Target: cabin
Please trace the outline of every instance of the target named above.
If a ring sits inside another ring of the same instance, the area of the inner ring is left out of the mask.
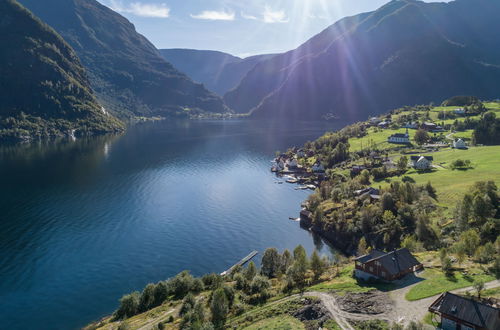
[[[456,108],[454,111],[455,114],[458,115],[465,115],[466,113],[465,109],[463,108]]]
[[[440,329],[447,330],[454,330],[458,329],[467,330],[495,330],[500,329],[500,309],[498,305],[495,305],[488,301],[484,300],[479,301],[473,298],[466,297],[446,292],[434,301],[428,310],[432,313],[440,317],[441,324]]]
[[[296,157],[302,158],[306,156],[306,154],[304,150],[303,149],[299,149],[296,154],[298,156]]]
[[[433,157],[431,156],[422,156],[418,155],[420,156],[411,156],[410,159],[410,166],[418,170],[426,170],[431,168],[432,167]]]
[[[407,248],[403,248],[387,253],[382,251],[376,250],[371,251],[370,253],[359,257],[355,259],[355,277],[362,280],[376,279],[388,281],[393,281],[401,278],[408,274],[413,273],[418,270],[423,269],[423,265],[415,258]]]
[[[397,133],[390,136],[389,135],[388,141],[389,143],[400,144],[410,144],[410,140],[409,136],[408,131],[405,133]]]
[[[310,211],[306,209],[302,209],[300,213],[300,225],[305,228],[310,228],[312,225],[312,220],[313,215]]]
[[[359,190],[355,190],[354,193],[357,196],[361,196],[368,193],[368,194],[379,195],[380,193],[379,189],[374,188],[370,187],[367,188]]]
[[[325,169],[323,165],[322,165],[320,161],[316,161],[314,165],[312,167],[312,171],[316,173],[321,173],[325,171]]]
[[[459,140],[454,140],[453,143],[453,148],[458,149],[467,149],[466,143],[461,139],[457,139]]]

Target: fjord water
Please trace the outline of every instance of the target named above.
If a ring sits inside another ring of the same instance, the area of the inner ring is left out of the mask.
[[[67,141],[0,147],[0,327],[7,329],[75,329],[112,312],[123,294],[141,289],[148,283],[166,279],[185,269],[190,269],[195,276],[210,272],[221,272],[253,250],[263,251],[266,247],[289,248],[302,243],[310,253],[316,246],[323,253],[329,253],[329,247],[287,218],[299,216],[300,204],[310,192],[295,190],[292,184],[276,184],[278,180],[269,170],[274,152],[316,138],[326,130],[340,128],[340,123],[304,123],[291,126],[256,123],[251,121],[227,120],[223,121],[170,121],[141,124],[131,127],[124,136],[109,136]]]

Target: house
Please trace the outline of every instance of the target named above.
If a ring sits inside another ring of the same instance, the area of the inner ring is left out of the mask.
[[[388,141],[389,143],[400,144],[410,144],[410,140],[408,132],[408,127],[406,130],[406,133],[397,133],[390,136],[389,135]]]
[[[389,121],[383,121],[377,124],[379,125],[376,125],[380,128],[385,128],[389,127],[390,123]]]
[[[312,212],[311,212],[306,209],[302,209],[300,213],[300,225],[305,228],[310,228],[312,225],[312,220],[313,215]]]
[[[430,169],[432,166],[433,157],[431,156],[422,156],[418,155],[420,156],[411,156],[410,159],[410,163],[411,167],[412,167],[419,170],[423,170]]]
[[[470,298],[461,296],[446,292],[439,297],[429,308],[430,312],[438,315],[441,319],[441,329],[446,330],[464,329],[485,330],[495,330],[500,329],[500,308],[485,301],[480,301]]]
[[[456,108],[454,111],[455,114],[458,115],[465,115],[466,112],[464,108]]]
[[[369,121],[370,125],[375,126],[379,124],[382,120],[376,117],[373,117],[369,119]]]
[[[353,165],[351,168],[351,174],[352,176],[356,175],[360,173],[364,170],[368,168],[367,167],[362,165]]]
[[[373,187],[369,187],[364,189],[359,190],[355,190],[354,193],[356,196],[360,196],[369,193],[367,194],[375,195],[379,195],[380,193],[379,189],[371,188]]]
[[[306,154],[304,150],[303,149],[299,149],[296,154],[298,156],[296,157],[302,158],[306,156]]]
[[[359,257],[355,259],[355,277],[361,279],[367,280],[371,278],[391,281],[399,279],[408,274],[414,272],[423,268],[423,266],[411,253],[407,248],[403,248],[387,253],[382,251],[376,250],[371,251],[370,253]]]
[[[418,123],[416,122],[407,122],[403,127],[403,128],[416,129],[418,128]]]
[[[436,127],[430,131],[434,133],[445,132],[444,128],[442,126],[436,125]]]
[[[317,161],[316,161],[314,165],[312,167],[312,171],[316,173],[320,172],[324,172],[325,170],[324,166],[323,166],[319,160]]]
[[[430,131],[436,130],[438,126],[439,125],[429,122],[424,122],[421,127],[423,129]]]
[[[453,144],[453,148],[458,149],[467,149],[466,143],[461,139],[457,139],[459,140],[454,140]]]

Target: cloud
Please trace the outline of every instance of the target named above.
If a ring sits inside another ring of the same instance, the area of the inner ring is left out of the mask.
[[[235,18],[235,13],[230,11],[226,11],[224,10],[222,11],[204,11],[199,14],[191,14],[190,16],[195,19],[212,20],[216,20],[233,21]]]
[[[266,23],[286,23],[289,21],[284,10],[274,10],[270,7],[266,5],[263,14],[262,13],[263,18],[262,20]]]
[[[241,17],[245,19],[252,20],[258,20],[258,17],[257,17],[253,15],[247,14],[242,11],[241,13]]]
[[[170,9],[165,3],[159,4],[153,4],[138,2],[133,2],[128,5],[124,5],[121,1],[114,0],[110,0],[110,8],[118,12],[123,13],[127,13],[143,17],[166,18],[170,17]]]

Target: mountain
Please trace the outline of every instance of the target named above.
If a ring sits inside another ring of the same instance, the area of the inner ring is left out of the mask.
[[[205,89],[202,84],[197,84],[176,69],[161,56],[156,48],[144,37],[136,32],[134,25],[122,16],[105,6],[94,0],[20,0],[25,6],[60,33],[63,38],[74,48],[89,73],[91,84],[101,102],[111,111],[122,117],[159,115],[164,116],[203,112],[215,112],[220,113],[229,111],[220,98]]]
[[[258,63],[273,57],[275,55],[262,55],[252,56],[244,59],[225,53],[216,51],[185,49],[161,49],[160,52],[163,57],[177,68],[195,81],[202,83],[210,90],[220,95],[224,95],[228,91],[236,87],[246,74]]]
[[[245,77],[237,88],[225,95],[225,102],[238,112],[251,111],[254,118],[318,119],[330,114],[335,114],[347,119],[358,120],[374,113],[378,113],[407,104],[420,104],[441,101],[453,95],[475,95],[483,99],[498,98],[500,91],[497,86],[500,82],[500,39],[496,36],[500,28],[500,2],[488,0],[458,0],[447,3],[427,3],[411,0],[399,0],[390,2],[377,10],[341,20],[297,49],[259,64]]]
[[[0,139],[21,140],[50,137],[72,134],[79,135],[117,131],[122,130],[123,126],[118,120],[105,112],[96,100],[83,67],[74,51],[57,33],[14,0],[2,0],[0,4],[0,39],[3,45],[0,52]]]

